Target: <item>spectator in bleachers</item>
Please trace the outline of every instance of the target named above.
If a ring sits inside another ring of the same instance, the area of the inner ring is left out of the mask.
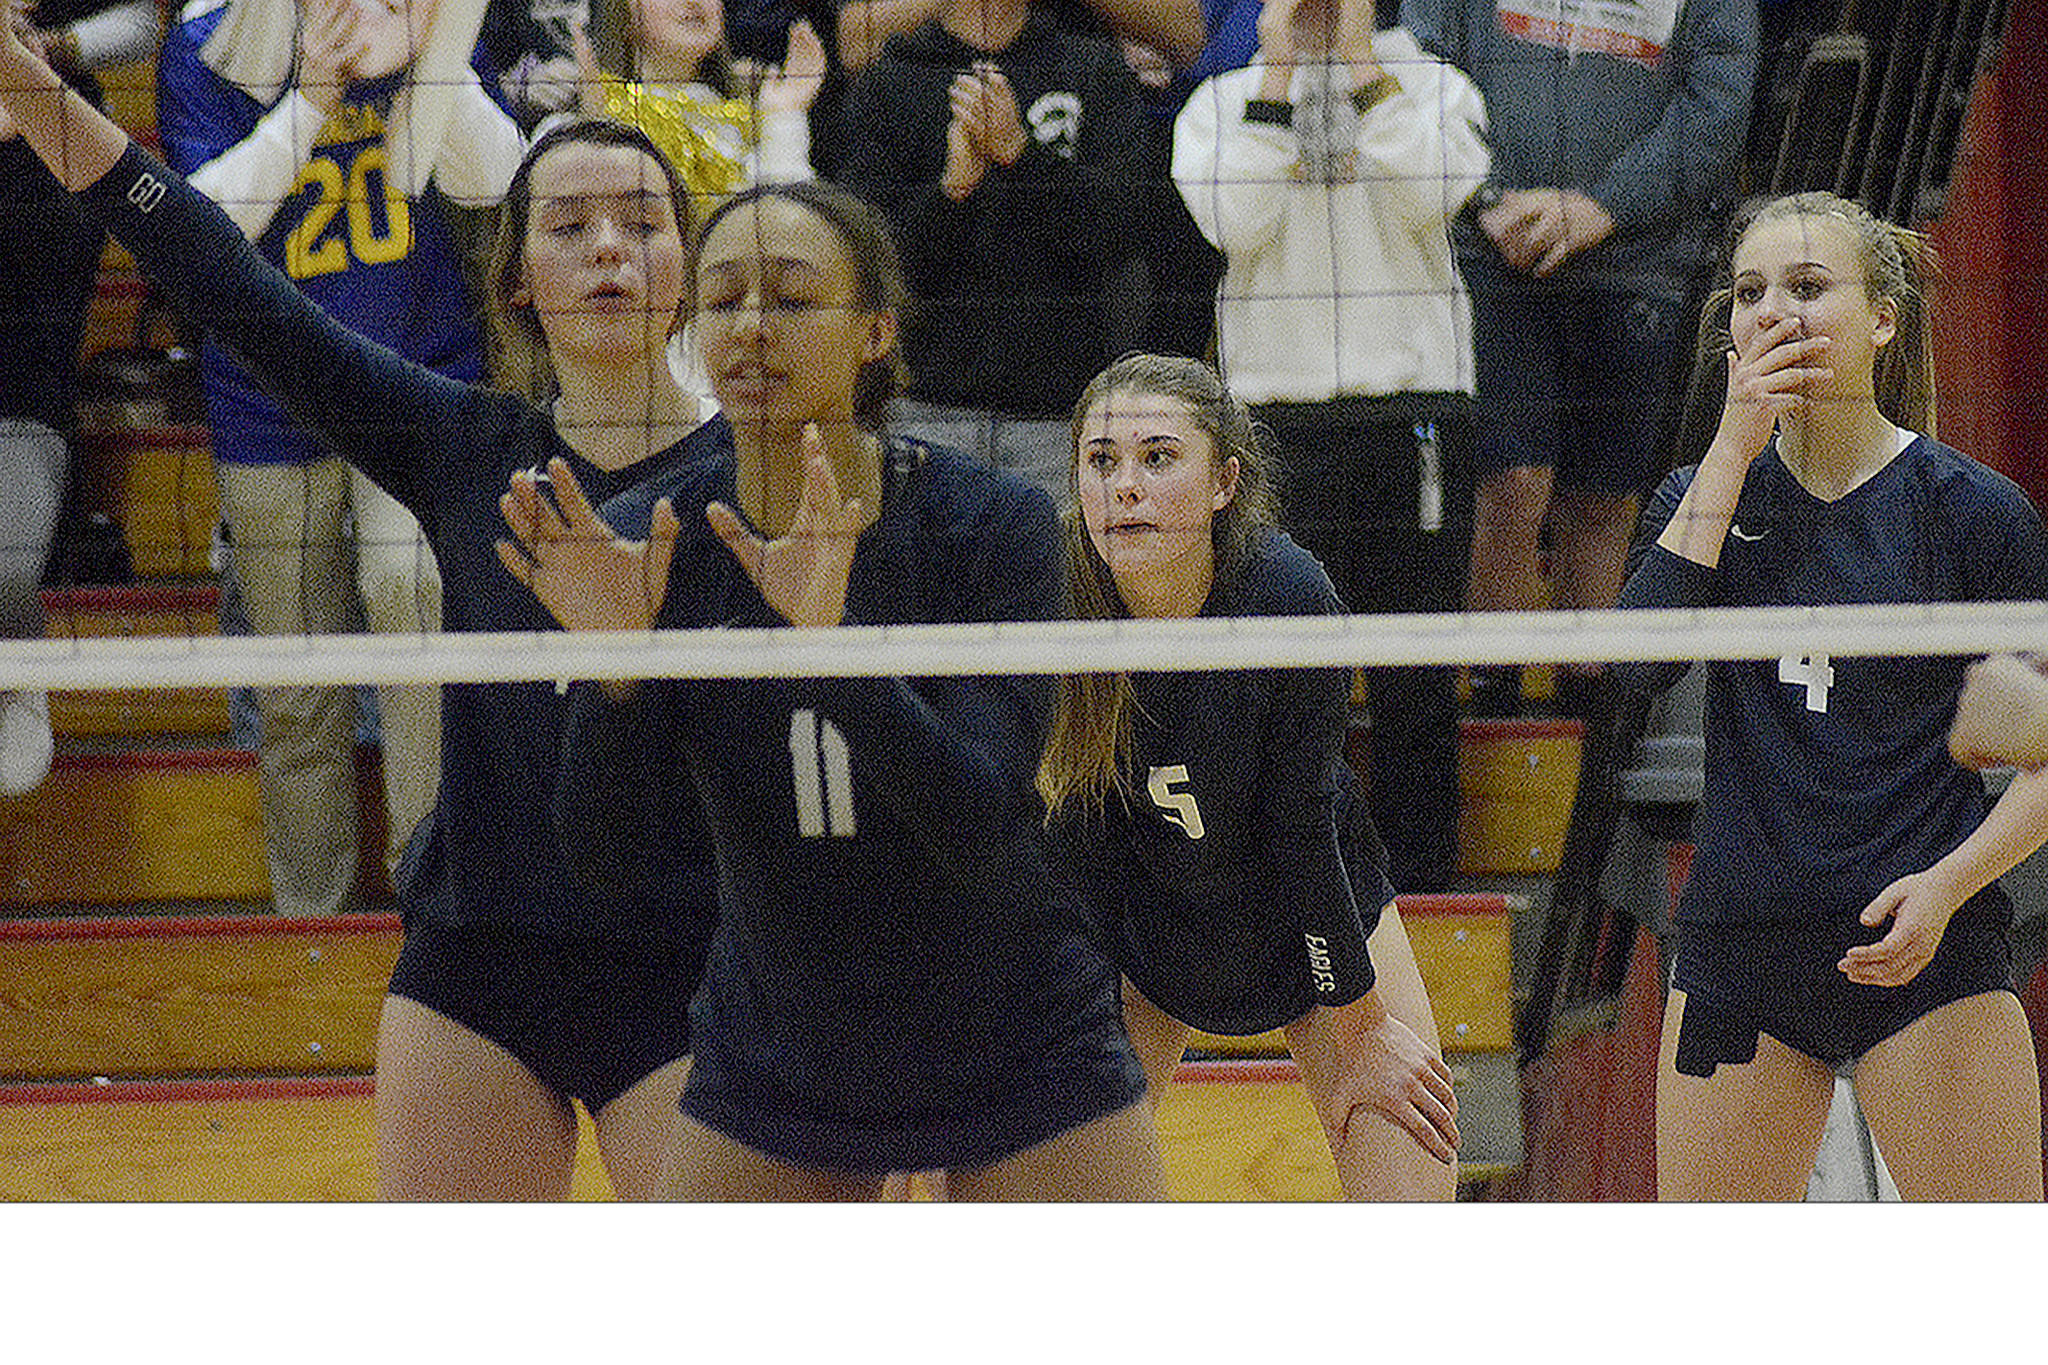
[[[610,58],[581,39],[584,113],[633,123],[651,136],[696,196],[723,196],[760,182],[811,179],[807,112],[825,78],[826,54],[816,31],[802,19],[790,27],[785,64],[755,68],[737,61],[728,45],[721,0],[602,0],[623,13],[619,22],[606,26],[621,31],[620,51]],[[608,71],[628,72],[624,80]]]
[[[1660,473],[1689,304],[1713,255],[1749,117],[1757,60],[1757,0],[1690,0],[1619,6],[1584,0],[1402,0],[1402,21],[1424,47],[1468,72],[1485,96],[1494,164],[1478,213],[1458,231],[1459,260],[1472,297],[1479,425],[1476,503],[1467,601],[1473,610],[1532,610],[1540,600],[1539,558],[1547,519],[1555,607],[1600,610],[1614,604],[1641,494]],[[1519,702],[1519,672],[1512,669],[1474,671],[1475,707],[1511,712]],[[1560,677],[1560,701],[1575,710],[1597,668]]]
[[[1157,354],[1209,359],[1214,339],[1216,291],[1224,272],[1224,259],[1192,219],[1171,175],[1173,125],[1193,91],[1209,78],[1247,66],[1258,46],[1256,25],[1262,0],[1203,0],[1204,44],[1193,62],[1181,62],[1149,44],[1127,37],[1120,39],[1125,58],[1139,82],[1148,125],[1147,208],[1141,224],[1140,253],[1144,262],[1142,350]]]
[[[1268,0],[1258,20],[1260,48],[1251,66],[1210,79],[1194,92],[1175,125],[1174,177],[1196,222],[1229,261],[1217,305],[1219,363],[1227,382],[1269,432],[1285,471],[1290,530],[1323,565],[1349,611],[1457,611],[1469,540],[1473,427],[1470,306],[1454,266],[1448,225],[1486,176],[1485,110],[1477,88],[1459,70],[1425,53],[1404,28],[1377,28],[1373,0]],[[1373,717],[1369,795],[1397,891],[1443,891],[1458,873],[1458,712],[1454,667],[1402,666],[1367,670]]]
[[[167,161],[224,208],[260,251],[341,322],[457,380],[484,376],[484,342],[459,271],[446,201],[487,206],[503,196],[524,142],[510,115],[490,97],[472,56],[483,0],[420,0],[406,8],[348,0],[306,0],[302,21],[291,0],[194,0],[167,39],[159,64],[159,128]],[[244,607],[259,634],[328,633],[348,628],[353,597],[373,631],[437,631],[440,627],[439,570],[411,515],[287,416],[214,341],[201,354],[218,478]],[[356,880],[355,696],[347,688],[262,688],[259,762],[268,860],[279,913],[320,915],[343,909]],[[437,689],[423,685],[379,689],[391,866],[434,798],[439,764]]]
[[[105,234],[87,221],[12,127],[0,115],[0,373],[6,377],[0,388],[0,638],[39,638],[45,626],[39,587],[63,504],[69,466],[79,349]],[[94,0],[6,0],[2,18],[96,104],[100,101],[92,70],[147,57],[155,48],[159,23],[153,0],[102,6]],[[49,770],[54,750],[46,693],[26,691],[0,691],[0,795],[20,795],[40,785]]]
[[[1027,0],[950,0],[942,16],[895,40],[856,80],[847,105],[845,184],[884,208],[901,248],[915,306],[903,332],[911,378],[891,429],[967,453],[1021,474],[1063,504],[1068,497],[1068,413],[1088,380],[1110,358],[1105,285],[1130,257],[1134,234],[1126,204],[1142,172],[1143,126],[1135,81],[1117,50],[1099,39],[1067,33]]]

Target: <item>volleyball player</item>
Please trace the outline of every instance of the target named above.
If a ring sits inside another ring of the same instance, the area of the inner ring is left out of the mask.
[[[1996,881],[2048,834],[2048,774],[2022,773],[1993,805],[1975,775],[1952,764],[1945,742],[1968,660],[1957,658],[1835,658],[1811,652],[1708,665],[1706,777],[1690,878],[1678,904],[1679,942],[1657,1091],[1658,1183],[1663,1198],[1796,1198],[1805,1191],[1839,1072],[1846,1071],[1902,1196],[1927,1199],[2041,1198],[2040,1100],[2029,1031],[2011,982],[2010,904]],[[1727,286],[1711,299],[1702,341],[1727,351],[1727,396],[1719,428],[1700,465],[1674,472],[1647,513],[1623,606],[1751,605],[2039,599],[2048,594],[2048,540],[2038,513],[2013,483],[1936,440],[1923,241],[1832,195],[1812,193],[1769,201],[1738,227]],[[1669,682],[1678,666],[1628,670],[1636,681]]]
[[[1037,678],[969,677],[671,680],[576,688],[562,793],[564,836],[601,881],[645,881],[662,845],[661,813],[702,796],[718,861],[721,917],[692,1014],[693,1059],[675,1192],[680,1198],[876,1198],[891,1170],[945,1170],[951,1199],[1160,1197],[1164,1188],[1142,1071],[1121,1028],[1117,974],[1050,873],[1033,781],[1052,689]],[[551,467],[552,500],[521,475],[506,498],[506,564],[573,628],[821,625],[1052,619],[1061,609],[1057,524],[1047,495],[955,453],[889,435],[881,426],[899,371],[896,327],[904,285],[884,220],[858,197],[816,182],[749,189],[711,214],[694,260],[700,354],[726,418],[719,457],[647,488],[594,513],[565,465]],[[639,589],[643,564],[668,586],[651,601]]]
[[[443,567],[444,621],[449,630],[551,629],[550,617],[496,566],[497,498],[511,471],[555,461],[606,493],[694,460],[709,438],[667,370],[663,348],[681,310],[687,199],[644,136],[611,124],[577,123],[541,139],[525,159],[509,191],[491,290],[510,332],[554,377],[552,408],[440,377],[344,330],[260,258],[232,222],[81,101],[11,35],[0,48],[0,102],[53,172],[130,249],[185,317],[220,338],[288,410],[416,515]],[[397,878],[407,934],[380,1020],[377,1085],[380,1191],[391,1198],[563,1198],[574,1173],[577,1098],[591,1110],[614,1191],[625,1198],[659,1192],[689,1043],[683,1004],[693,987],[713,907],[708,874],[674,880],[660,901],[578,892],[552,835],[548,808],[566,703],[550,683],[446,687],[440,793]],[[668,846],[690,849],[695,826],[679,808]]]
[[[1062,679],[1053,730],[1037,779],[1052,822],[1114,944],[1124,973],[1124,1017],[1156,1103],[1170,1084],[1193,1030],[1245,1036],[1282,1026],[1328,1137],[1347,1198],[1448,1199],[1455,1193],[1458,1135],[1450,1073],[1437,1050],[1435,1022],[1384,872],[1384,852],[1343,755],[1350,681],[1348,669],[1077,674]],[[1067,575],[1078,614],[1097,618],[1314,615],[1343,612],[1324,570],[1275,525],[1275,490],[1246,413],[1207,366],[1192,360],[1134,354],[1112,364],[1087,387],[1073,415],[1075,512],[1068,516]]]

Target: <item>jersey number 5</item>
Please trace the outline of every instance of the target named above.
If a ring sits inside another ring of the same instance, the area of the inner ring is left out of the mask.
[[[852,837],[856,832],[851,784],[850,752],[843,734],[831,723],[807,708],[792,712],[789,737],[798,828],[802,837]]]
[[[301,280],[347,269],[351,254],[359,263],[376,265],[404,259],[412,247],[408,205],[404,197],[390,191],[386,178],[386,153],[380,143],[365,146],[353,160],[345,178],[336,160],[318,156],[307,163],[294,186],[293,195],[315,187],[320,193],[285,240],[285,260],[288,276]],[[330,224],[346,210],[346,232],[328,235]]]
[[[1204,834],[1204,824],[1193,793],[1185,790],[1175,791],[1175,785],[1188,783],[1189,776],[1185,765],[1150,767],[1147,782],[1148,793],[1166,820],[1181,828],[1191,840],[1200,840]]]

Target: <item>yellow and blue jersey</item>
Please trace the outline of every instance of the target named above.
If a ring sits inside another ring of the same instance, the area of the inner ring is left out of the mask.
[[[458,255],[443,204],[434,196],[409,200],[389,182],[383,122],[402,77],[358,84],[314,137],[312,153],[256,242],[259,252],[342,324],[441,374],[472,383],[484,373],[483,336],[460,275]],[[225,6],[189,16],[169,32],[158,61],[158,119],[165,160],[187,176],[246,140],[270,108],[208,67],[199,52],[226,13]],[[304,463],[330,453],[306,430],[293,424],[229,356],[220,338],[210,338],[202,349],[202,372],[217,459],[245,463]]]

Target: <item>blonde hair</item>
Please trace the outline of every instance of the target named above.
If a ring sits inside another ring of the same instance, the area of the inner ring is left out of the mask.
[[[1729,332],[1732,302],[1732,262],[1735,251],[1753,228],[1762,223],[1800,217],[1830,217],[1844,224],[1856,242],[1869,300],[1890,302],[1896,314],[1895,336],[1877,354],[1872,379],[1876,403],[1883,415],[1900,428],[1936,436],[1936,396],[1929,296],[1938,275],[1938,257],[1924,234],[1883,221],[1858,202],[1824,191],[1809,191],[1749,202],[1735,217],[1719,285],[1707,298],[1698,335],[1703,361],[1717,361],[1732,345]]]
[[[1070,504],[1063,521],[1070,614],[1076,619],[1117,619],[1130,614],[1107,564],[1096,551],[1079,511],[1079,471],[1082,436],[1087,413],[1105,397],[1118,393],[1173,399],[1184,404],[1195,423],[1211,440],[1216,469],[1235,456],[1239,464],[1236,493],[1210,522],[1217,584],[1233,585],[1257,543],[1279,523],[1274,468],[1265,456],[1248,413],[1206,363],[1178,357],[1130,353],[1113,363],[1092,380],[1076,403],[1071,423]],[[1080,799],[1092,813],[1100,813],[1112,790],[1128,805],[1133,795],[1131,770],[1136,705],[1126,673],[1086,673],[1061,676],[1051,728],[1035,781],[1051,821],[1070,800]]]

